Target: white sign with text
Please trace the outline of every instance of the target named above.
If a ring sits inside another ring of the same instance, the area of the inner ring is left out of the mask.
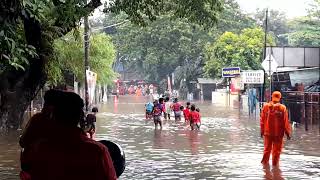
[[[241,74],[241,82],[244,84],[263,84],[264,82],[264,71],[262,70],[248,70],[246,71],[242,71]]]

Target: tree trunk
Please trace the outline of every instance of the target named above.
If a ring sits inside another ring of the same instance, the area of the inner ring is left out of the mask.
[[[34,63],[30,64],[29,68],[24,71],[8,71],[7,73],[1,74],[0,81],[0,131],[11,129],[18,129],[22,123],[24,114],[28,106],[37,93],[43,86],[47,77],[44,71],[44,65],[40,59],[37,59]]]
[[[18,93],[14,92],[8,92],[8,90],[5,94],[1,94],[2,98],[5,101],[1,102],[0,109],[1,114],[0,117],[0,130],[17,129],[19,128],[22,123],[23,120],[23,116],[25,111],[28,106],[28,103],[25,97],[21,97]]]

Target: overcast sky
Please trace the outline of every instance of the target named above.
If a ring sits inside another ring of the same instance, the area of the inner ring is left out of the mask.
[[[293,17],[306,15],[306,8],[310,7],[308,5],[314,1],[312,0],[236,0],[239,4],[242,9],[250,13],[254,12],[258,8],[264,8],[268,7],[270,9],[275,9],[283,11],[291,18]]]

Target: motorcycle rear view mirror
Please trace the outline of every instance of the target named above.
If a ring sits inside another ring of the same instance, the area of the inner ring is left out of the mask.
[[[121,177],[119,176],[124,172],[126,164],[125,159],[125,154],[122,148],[117,144],[113,142],[106,140],[100,140],[99,142],[106,146],[107,147],[113,162],[114,167],[116,172],[117,177]]]

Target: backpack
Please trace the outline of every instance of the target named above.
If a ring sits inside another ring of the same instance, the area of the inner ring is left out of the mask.
[[[146,104],[146,110],[148,111],[152,111],[153,107],[153,104],[149,102],[149,103]]]
[[[154,109],[153,114],[156,116],[160,116],[162,112],[162,108],[161,104],[158,104],[154,106]]]

